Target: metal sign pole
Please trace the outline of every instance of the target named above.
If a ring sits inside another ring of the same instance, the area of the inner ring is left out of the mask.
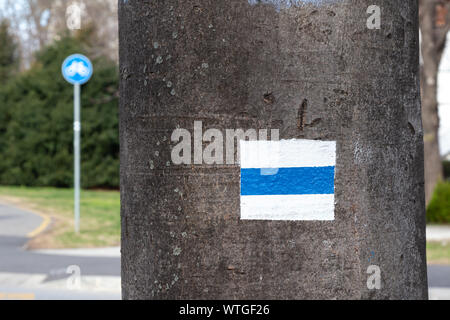
[[[81,119],[80,115],[81,111],[80,100],[80,95],[81,85],[87,83],[93,74],[93,67],[91,61],[83,55],[79,54],[73,54],[66,58],[63,63],[61,68],[62,74],[65,80],[74,85],[74,123],[73,127],[74,131],[74,204],[75,232],[77,235],[80,231],[80,172],[81,168],[80,159],[81,139],[80,135],[81,129]]]
[[[75,232],[78,233],[80,232],[80,133],[81,129],[80,114],[80,84],[75,84],[74,87],[74,203],[75,225]]]

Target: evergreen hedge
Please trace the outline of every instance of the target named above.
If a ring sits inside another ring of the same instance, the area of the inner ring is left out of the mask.
[[[71,187],[73,183],[73,86],[66,82],[61,75],[61,64],[68,55],[75,53],[87,54],[83,39],[66,37],[39,52],[33,65],[29,70],[14,77],[0,88],[0,184],[9,185]],[[90,81],[81,87],[82,151],[82,187],[87,188],[118,188],[119,184],[118,94],[118,72],[116,64],[103,57],[93,58],[94,74]]]

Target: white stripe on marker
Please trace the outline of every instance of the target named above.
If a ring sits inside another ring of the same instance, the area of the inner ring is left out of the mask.
[[[241,220],[269,220],[292,221],[313,221],[317,220],[324,221],[330,221],[334,220],[334,194],[326,195],[287,195],[241,196]]]
[[[301,167],[313,167],[336,166],[336,141],[293,140],[269,141],[248,141],[240,140],[240,147],[241,157],[240,162],[241,168],[278,168]]]

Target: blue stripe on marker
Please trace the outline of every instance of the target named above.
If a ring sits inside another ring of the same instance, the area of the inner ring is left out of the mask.
[[[241,169],[241,195],[295,195],[306,194],[310,195],[315,194],[334,194],[334,184],[335,166],[328,167],[310,167],[282,168],[278,169],[278,173],[273,175],[266,175],[261,173],[261,169]]]

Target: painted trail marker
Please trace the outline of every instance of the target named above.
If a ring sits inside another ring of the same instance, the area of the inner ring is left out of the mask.
[[[74,205],[75,227],[75,232],[79,234],[80,226],[80,145],[81,119],[80,115],[81,111],[80,102],[80,86],[89,81],[93,73],[93,67],[91,61],[83,55],[79,54],[74,54],[65,59],[62,65],[62,75],[68,82],[74,85],[74,126],[73,124],[74,132]]]
[[[334,189],[336,158],[336,142],[304,140],[284,140],[280,141],[240,141],[241,185],[241,220],[283,220],[288,221],[311,220],[329,221],[334,219]]]

